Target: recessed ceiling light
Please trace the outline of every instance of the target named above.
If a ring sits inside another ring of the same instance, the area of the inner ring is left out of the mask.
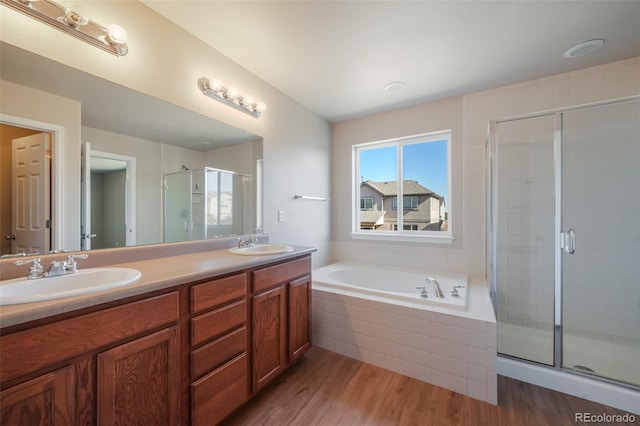
[[[395,93],[403,91],[406,86],[406,82],[396,81],[395,82],[387,83],[389,84],[385,85],[384,90],[388,93]]]
[[[574,58],[586,55],[596,50],[604,44],[604,39],[595,39],[580,43],[568,49],[563,55],[566,58]]]

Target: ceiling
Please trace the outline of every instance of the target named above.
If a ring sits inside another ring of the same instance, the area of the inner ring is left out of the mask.
[[[640,0],[576,1],[321,1],[296,0],[292,1],[142,0],[150,7],[320,116],[335,122],[410,105],[463,94],[629,58],[640,56]],[[605,45],[592,54],[577,58],[565,59],[562,53],[575,44],[595,38],[605,39]],[[405,90],[388,93],[384,86],[395,81],[406,82]]]

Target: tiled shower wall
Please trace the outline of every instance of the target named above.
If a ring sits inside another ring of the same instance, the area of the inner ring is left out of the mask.
[[[511,228],[506,230],[499,242],[507,251],[510,261],[502,268],[504,280],[498,283],[498,321],[538,328],[548,329],[549,310],[553,302],[553,295],[546,285],[538,285],[549,280],[549,268],[553,268],[540,249],[546,246],[545,239],[547,225],[539,208],[549,203],[540,199],[540,189],[549,185],[539,179],[543,176],[551,176],[543,167],[553,167],[543,147],[532,149],[533,145],[527,146],[521,137],[515,136],[521,145],[512,150],[512,161],[513,181],[509,183],[511,203],[508,207],[512,209]],[[536,112],[631,96],[640,94],[640,57],[506,86],[465,96],[465,145],[473,144],[477,141],[486,140],[487,124],[492,120]],[[516,252],[510,248],[519,241],[524,242]],[[613,323],[601,317],[599,324]],[[526,158],[527,163],[523,164],[518,158]],[[517,208],[523,209],[520,213],[515,212]],[[518,133],[515,127],[509,131]],[[532,264],[539,265],[533,271]]]
[[[499,123],[497,127],[495,176],[496,232],[497,241],[496,248],[497,318],[499,322],[551,331],[553,330],[554,312],[554,223],[553,115]]]

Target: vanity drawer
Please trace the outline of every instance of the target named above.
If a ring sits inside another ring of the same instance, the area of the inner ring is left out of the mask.
[[[193,313],[218,306],[223,304],[246,296],[248,290],[247,286],[248,282],[246,273],[242,273],[192,286],[191,289],[191,312]]]
[[[223,364],[231,359],[247,350],[247,327],[242,327],[214,341],[209,343],[198,349],[193,351],[191,355],[192,377],[197,377]]]
[[[191,340],[193,347],[246,323],[247,319],[247,304],[245,300],[242,300],[198,316],[191,320]]]
[[[248,397],[248,376],[247,355],[244,353],[191,385],[192,401],[192,424],[196,426],[201,425],[213,425],[218,423],[246,401]]]
[[[254,271],[253,275],[254,283],[254,292],[258,292],[278,284],[292,280],[306,274],[309,274],[311,270],[311,259],[309,255],[307,257]]]

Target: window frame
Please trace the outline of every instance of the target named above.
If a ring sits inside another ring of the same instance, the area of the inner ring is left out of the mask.
[[[451,221],[453,208],[452,207],[452,129],[385,140],[356,144],[352,146],[352,221],[351,238],[358,239],[444,244],[452,244],[454,240],[453,233],[453,225]],[[398,195],[396,195],[397,211],[404,211],[404,195],[402,191],[403,173],[403,146],[427,142],[432,142],[446,140],[447,146],[447,194],[443,196],[447,202],[445,207],[448,223],[447,231],[414,231],[401,229],[403,222],[403,215],[398,213],[396,223],[399,230],[389,230],[385,231],[360,229],[360,193],[361,177],[359,159],[359,154],[364,150],[388,147],[392,146],[396,147]]]

